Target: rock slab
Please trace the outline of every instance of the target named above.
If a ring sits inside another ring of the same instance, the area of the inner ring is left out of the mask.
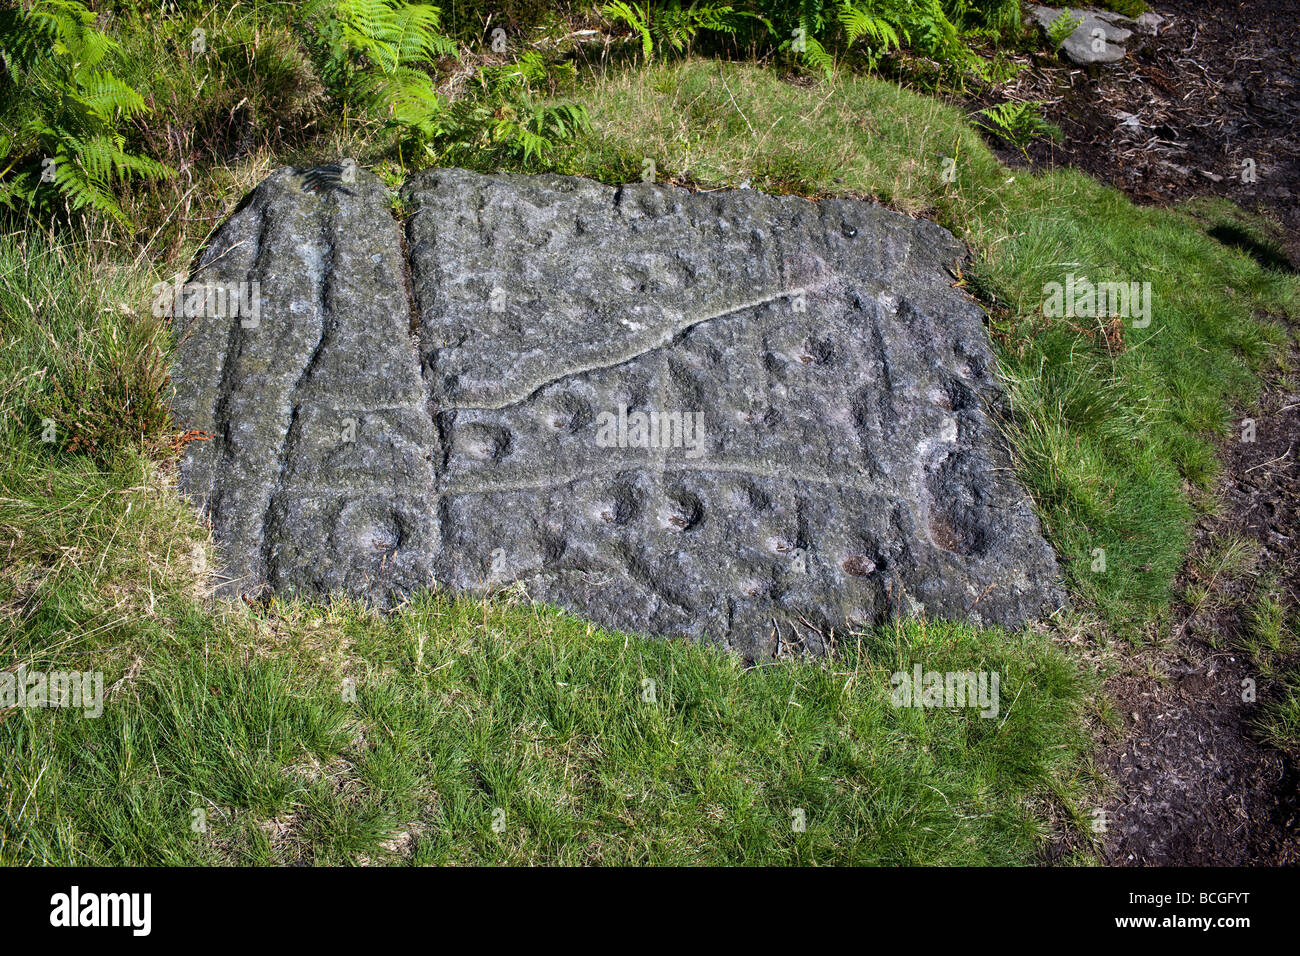
[[[757,660],[793,648],[822,651],[829,636],[907,613],[1016,625],[1060,607],[1057,566],[990,416],[1002,403],[980,308],[954,285],[949,269],[965,250],[944,230],[864,202],[773,197],[748,190],[697,193],[651,184],[611,187],[572,177],[495,175],[440,169],[415,175],[401,192],[410,213],[403,231],[393,219],[391,195],[370,173],[280,169],[257,188],[202,252],[191,281],[216,286],[258,282],[259,316],[178,315],[174,411],[178,424],[213,436],[187,445],[180,487],[211,520],[229,593],[359,597],[385,606],[427,586],[471,593],[519,582],[530,595],[608,626],[647,634],[709,638]]]
[[[1071,8],[1058,9],[1032,3],[1029,10],[1030,18],[1039,25],[1045,35],[1049,35],[1050,25],[1064,13],[1080,21],[1061,45],[1061,49],[1072,62],[1081,65],[1106,64],[1118,62],[1128,53],[1125,44],[1134,32],[1121,25],[1135,22],[1114,12]],[[1162,18],[1140,20],[1139,27],[1145,32],[1154,33]]]

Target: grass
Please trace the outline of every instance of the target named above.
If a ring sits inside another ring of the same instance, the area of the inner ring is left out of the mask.
[[[1280,749],[1300,754],[1300,622],[1295,608],[1283,599],[1283,592],[1274,581],[1264,580],[1256,590],[1246,615],[1246,627],[1239,643],[1259,671],[1265,697],[1257,723],[1262,739]]]
[[[53,711],[15,713],[0,729],[11,758],[3,772],[7,801],[0,858],[8,862],[323,864],[364,862],[499,863],[993,864],[1029,860],[1043,831],[1023,797],[1051,795],[1056,776],[1069,772],[1087,741],[1073,729],[1080,694],[1077,671],[1050,643],[939,625],[885,631],[836,660],[747,670],[720,651],[606,635],[550,610],[428,597],[386,622],[353,607],[275,609],[276,630],[291,620],[290,652],[266,656],[241,641],[246,624],[231,620],[224,639],[199,612],[168,621],[169,647],[155,648],[94,721]],[[934,669],[998,668],[1007,685],[1002,721],[947,711],[898,710],[887,701],[887,672],[915,661]],[[24,827],[23,807],[40,815]]]
[[[87,718],[72,710],[11,708],[0,715],[0,863],[245,863],[1022,863],[1032,860],[1044,834],[1043,806],[1070,813],[1087,788],[1086,678],[1047,637],[913,620],[850,640],[835,658],[750,669],[712,647],[615,635],[507,594],[485,602],[428,594],[390,617],[350,604],[254,608],[206,600],[203,570],[212,564],[206,532],[171,487],[164,432],[149,443],[129,428],[105,433],[98,458],[42,439],[36,409],[58,399],[51,373],[69,352],[113,357],[113,340],[155,341],[156,321],[147,311],[119,307],[148,297],[149,275],[104,270],[110,261],[31,236],[0,240],[0,301],[5,315],[0,380],[8,383],[0,410],[0,537],[6,549],[0,582],[1,650],[8,670],[102,670],[106,688],[103,717]],[[890,704],[890,675],[919,663],[927,670],[996,671],[1002,678],[1000,713],[991,720],[969,710],[898,709]],[[156,382],[127,377],[131,401],[153,401]],[[124,370],[107,359],[87,363],[104,381]]]
[[[1300,624],[1294,603],[1275,573],[1264,570],[1263,547],[1252,538],[1233,534],[1218,535],[1213,544],[1188,562],[1187,579],[1182,598],[1187,607],[1187,624],[1197,628],[1199,618],[1219,618],[1226,623],[1201,629],[1213,647],[1226,646],[1244,654],[1251,667],[1250,674],[1259,707],[1254,723],[1260,739],[1277,748],[1300,754]]]
[[[177,11],[161,7],[125,11],[104,27],[122,46],[114,62],[116,75],[139,91],[152,110],[147,120],[133,124],[129,142],[133,148],[163,160],[184,174],[124,196],[123,208],[144,237],[153,236],[154,248],[164,251],[170,267],[181,268],[193,247],[231,209],[221,201],[250,187],[249,167],[258,178],[270,171],[261,165],[272,154],[284,156],[312,141],[318,149],[321,141],[351,121],[360,137],[374,134],[380,123],[357,123],[355,117],[331,115],[323,82],[316,74],[301,32],[293,28],[292,7],[284,3],[233,4]],[[203,30],[203,53],[193,52],[196,30]],[[202,170],[197,185],[191,171]]]
[[[141,298],[138,275],[127,261],[96,261],[81,251],[95,243],[87,234],[76,246],[30,245],[7,247],[4,259],[5,281],[0,287],[0,309],[11,318],[4,327],[8,375],[0,386],[0,401],[16,423],[39,435],[43,445],[85,454],[102,463],[122,448],[155,449],[169,426],[168,330],[164,319],[153,317],[149,298]]]
[[[98,720],[58,709],[0,711],[0,863],[1033,863],[1055,819],[1085,830],[1092,794],[1087,723],[1096,685],[1050,635],[911,620],[842,640],[836,656],[749,669],[708,647],[615,635],[507,594],[479,602],[428,593],[389,617],[350,604],[245,606],[207,600],[208,534],[170,486],[174,437],[160,418],[168,330],[148,313],[149,285],[187,259],[198,233],[181,229],[153,244],[84,237],[74,243],[15,233],[0,240],[0,654],[4,668],[103,670],[107,700]],[[960,111],[878,81],[849,78],[803,87],[756,68],[696,61],[598,77],[580,93],[594,131],[551,165],[613,182],[639,178],[646,157],[668,178],[707,187],[743,183],[779,193],[870,196],[944,223],[973,246],[965,283],[987,301],[1013,410],[1006,429],[1082,608],[1139,637],[1163,614],[1187,543],[1191,487],[1208,487],[1215,467],[1209,436],[1224,428],[1232,401],[1248,400],[1280,334],[1256,316],[1296,308],[1296,281],[1213,239],[1193,212],[1140,209],[1083,176],[1064,171],[1036,175],[1002,168]],[[1154,320],[1145,330],[1043,316],[1043,285],[1071,273],[1153,282]],[[889,703],[889,676],[916,663],[937,671],[998,671],[1002,712],[990,721],[969,710],[898,709]],[[279,158],[268,148],[198,169],[196,212]],[[42,441],[45,419],[55,421],[54,442]],[[315,150],[326,161],[346,139]]]
[[[1257,541],[1241,535],[1224,535],[1205,551],[1193,557],[1188,566],[1188,579],[1182,597],[1188,608],[1188,618],[1233,607],[1243,599],[1244,595],[1237,593],[1241,586],[1236,584],[1254,572],[1261,555],[1261,548]]]

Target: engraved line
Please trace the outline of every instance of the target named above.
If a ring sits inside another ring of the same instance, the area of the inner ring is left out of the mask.
[[[511,392],[509,396],[497,402],[465,405],[441,406],[438,412],[459,411],[491,411],[502,410],[525,401],[547,386],[577,375],[610,369],[626,363],[668,346],[679,336],[695,327],[714,320],[746,311],[801,292],[823,291],[833,283],[829,281],[792,290],[785,290],[731,307],[717,313],[688,321],[672,327],[648,344],[609,360],[582,365],[528,384]]]
[[[697,462],[665,462],[664,470],[675,472],[733,474],[796,483],[816,484],[873,495],[914,500],[914,495],[902,493],[908,489],[894,482],[872,483],[845,480],[824,474],[793,469],[779,469],[741,460],[723,461],[712,460]],[[606,477],[625,471],[651,471],[652,467],[643,460],[630,460],[596,469],[555,476],[544,476],[533,480],[505,481],[474,486],[456,482],[440,485],[436,493],[443,496],[482,495],[537,490]]]

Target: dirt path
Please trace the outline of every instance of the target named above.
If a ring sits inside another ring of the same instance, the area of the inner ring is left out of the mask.
[[[1292,353],[1290,375],[1272,384],[1258,408],[1241,412],[1256,419],[1256,442],[1244,442],[1237,433],[1222,444],[1218,515],[1201,520],[1180,586],[1203,584],[1212,596],[1197,609],[1181,604],[1159,646],[1134,652],[1107,688],[1124,721],[1099,758],[1117,790],[1106,811],[1102,858],[1114,865],[1292,865],[1300,863],[1300,777],[1294,757],[1259,742],[1254,726],[1259,708],[1275,690],[1240,649],[1257,589],[1270,580],[1292,612],[1300,605],[1300,361]],[[1123,190],[1140,203],[1167,204],[1199,195],[1223,196],[1278,221],[1281,252],[1251,243],[1244,235],[1214,235],[1225,243],[1241,246],[1270,268],[1293,270],[1300,266],[1300,0],[1207,3],[1202,0],[1156,0],[1151,9],[1165,18],[1155,37],[1133,37],[1128,58],[1113,67],[1091,72],[1042,56],[996,99],[1045,100],[1045,113],[1066,135],[1062,143],[1038,142],[1029,152],[1035,166],[1070,165]],[[1206,582],[1202,566],[1234,534],[1259,551],[1249,568]],[[1257,681],[1257,702],[1242,701],[1242,680]]]
[[[1277,690],[1239,648],[1250,626],[1249,612],[1260,588],[1272,579],[1283,603],[1293,610],[1300,605],[1300,442],[1300,389],[1273,387],[1255,412],[1256,442],[1243,442],[1239,431],[1222,444],[1221,514],[1201,520],[1182,585],[1205,585],[1213,597],[1199,609],[1180,605],[1166,645],[1135,657],[1107,689],[1123,712],[1123,738],[1103,752],[1102,763],[1118,789],[1108,810],[1104,858],[1118,865],[1300,865],[1300,779],[1294,759],[1257,741],[1253,725],[1259,709]],[[1248,566],[1217,576],[1214,558],[1234,536],[1258,547],[1258,556]],[[1243,679],[1257,682],[1255,702],[1243,702]]]

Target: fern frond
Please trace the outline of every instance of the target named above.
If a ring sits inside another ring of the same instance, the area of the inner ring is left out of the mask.
[[[839,20],[845,31],[847,40],[850,45],[865,37],[878,44],[886,51],[891,47],[897,48],[901,46],[901,39],[896,29],[888,20],[870,13],[846,2],[839,9]]]
[[[615,22],[622,21],[639,34],[641,40],[643,56],[648,61],[654,57],[654,47],[649,18],[645,8],[622,0],[615,0],[602,6],[602,14]]]
[[[399,64],[408,64],[426,61],[441,56],[456,55],[455,42],[439,33],[440,21],[438,8],[420,4],[404,3],[394,7],[391,15],[386,24],[387,38],[396,52]]]
[[[123,117],[128,119],[146,111],[146,106],[142,97],[131,87],[107,71],[95,71],[82,83],[75,97],[104,120],[111,120],[119,110]]]
[[[398,125],[427,130],[434,118],[443,108],[442,101],[433,86],[432,79],[421,71],[405,67],[400,67],[389,73],[370,72],[359,75],[356,84],[361,100],[372,109]]]
[[[93,69],[111,49],[117,48],[118,43],[95,28],[96,14],[74,0],[41,0],[28,11],[28,17],[33,27],[51,38],[55,55],[70,55],[82,70]]]
[[[822,71],[828,81],[834,74],[834,59],[821,43],[813,35],[809,34],[804,37],[804,49],[802,53],[803,58],[813,67]]]
[[[0,48],[18,100],[13,115],[22,117],[19,141],[8,149],[12,155],[4,171],[19,170],[3,184],[6,203],[20,195],[41,203],[50,193],[41,189],[45,157],[53,160],[53,186],[72,209],[97,211],[125,224],[126,220],[109,189],[115,179],[122,183],[134,177],[158,180],[175,172],[156,160],[125,152],[125,136],[117,124],[148,111],[141,95],[100,65],[117,43],[96,28],[96,14],[76,0],[37,0],[23,9],[0,11]]]
[[[1007,102],[978,111],[979,125],[1005,139],[1027,156],[1028,146],[1035,137],[1042,135],[1059,136],[1061,131],[1043,117],[1041,110],[1045,104],[1040,101],[1023,101],[1019,102]]]
[[[1074,32],[1083,23],[1083,18],[1068,10],[1064,10],[1051,21],[1047,28],[1048,36],[1052,50],[1058,49]]]
[[[79,164],[76,157],[64,150],[55,156],[55,184],[74,210],[90,209],[108,216],[124,226],[129,222],[108,190],[106,181],[97,178]]]

